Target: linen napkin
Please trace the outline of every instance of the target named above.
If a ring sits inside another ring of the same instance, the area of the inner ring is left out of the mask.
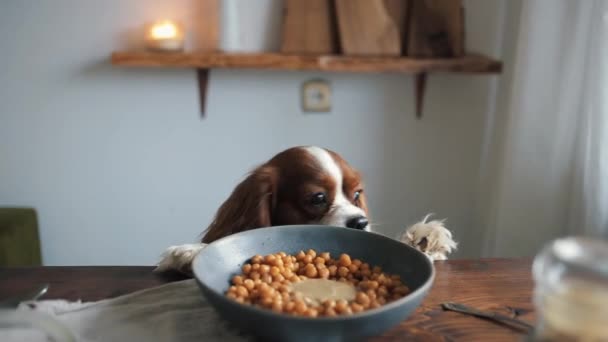
[[[89,342],[114,341],[198,341],[215,341],[230,342],[253,341],[250,337],[243,335],[232,329],[217,314],[201,293],[194,279],[188,279],[134,292],[114,298],[91,302],[56,300],[44,300],[22,303],[17,310],[32,311],[47,314],[68,329],[77,341]],[[4,333],[3,341],[23,341],[27,335],[27,341],[34,341],[32,332],[14,330],[9,334]]]

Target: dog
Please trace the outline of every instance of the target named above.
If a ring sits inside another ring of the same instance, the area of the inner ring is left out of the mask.
[[[245,179],[238,184],[228,198],[219,208],[213,220],[206,230],[200,243],[171,246],[162,254],[161,259],[156,268],[157,272],[172,270],[187,274],[191,272],[191,263],[198,253],[208,244],[223,237],[250,229],[280,225],[317,224],[345,227],[367,231],[372,229],[364,186],[360,173],[346,162],[339,154],[331,150],[315,146],[296,146],[282,151],[249,173]],[[457,246],[443,220],[429,221],[429,214],[423,220],[407,228],[397,239],[423,252],[432,260],[444,260]]]

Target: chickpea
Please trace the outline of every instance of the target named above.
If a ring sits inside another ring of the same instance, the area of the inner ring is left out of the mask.
[[[336,306],[335,307],[336,311],[340,313],[344,313],[345,312],[347,307],[348,307],[348,303],[346,300],[342,299],[341,299],[336,302]]]
[[[323,302],[323,306],[326,308],[332,308],[336,306],[336,301],[332,300],[326,300]]]
[[[352,303],[351,306],[352,312],[355,313],[363,312],[364,308],[361,304],[356,303]]]
[[[237,295],[241,297],[247,297],[249,293],[247,289],[247,288],[243,287],[245,286],[239,285],[238,287],[237,285],[236,291]]]
[[[325,261],[329,261],[331,259],[330,254],[329,252],[324,252],[320,254],[321,258],[325,259]]]
[[[366,293],[362,292],[358,292],[356,295],[356,302],[364,307],[368,307],[370,303],[370,299],[368,295]]]
[[[332,265],[328,267],[329,273],[330,271],[330,276],[332,276],[332,277],[336,275],[337,271],[337,269],[338,269],[336,265]]]
[[[248,274],[251,272],[252,268],[251,264],[246,264],[244,265],[243,265],[242,269],[243,273],[247,275]]]
[[[352,262],[350,256],[346,254],[341,254],[339,260],[340,267],[341,266],[348,267]]]
[[[314,258],[315,256],[316,258],[316,253],[313,249],[309,249],[306,254],[309,255]]]
[[[252,257],[251,262],[254,264],[259,264],[263,259],[261,255],[254,255],[256,256]]]
[[[325,311],[325,315],[329,317],[332,317],[337,315],[337,314],[334,308],[327,308]]]
[[[302,314],[304,314],[307,310],[308,309],[306,303],[303,301],[299,299],[298,298],[295,302],[295,306],[294,309],[297,313]]]
[[[295,309],[295,302],[293,301],[289,301],[285,303],[284,304],[284,311],[287,312],[293,312]]]
[[[325,265],[326,261],[327,260],[320,256],[318,256],[314,258],[313,262],[317,265],[317,264],[321,264]]]
[[[270,267],[271,266],[267,265],[264,264],[260,266],[260,272],[261,274],[265,274],[270,272]]]
[[[349,273],[348,267],[340,266],[338,270],[338,275],[341,277],[346,277]]]
[[[330,271],[326,268],[321,268],[323,269],[318,270],[318,274],[320,278],[327,279],[328,279],[330,275]]]
[[[309,254],[307,254],[303,259],[304,264],[308,264],[312,263],[313,259],[313,257]]]
[[[308,264],[305,269],[305,275],[310,278],[314,278],[317,276],[318,272],[316,268],[311,264]]]
[[[270,274],[263,274],[261,277],[262,282],[270,284],[271,282],[272,284],[272,276],[271,278]]]
[[[243,281],[243,285],[249,290],[253,290],[255,286],[254,281],[251,279],[246,279]]]
[[[270,255],[265,256],[264,261],[267,263],[271,263],[275,261],[276,257],[276,256],[272,254],[268,254]]]
[[[308,317],[317,317],[318,315],[318,310],[317,310],[313,308],[309,308],[306,312],[305,315]]]

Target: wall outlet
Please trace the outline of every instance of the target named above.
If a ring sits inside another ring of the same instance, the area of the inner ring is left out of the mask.
[[[302,90],[302,110],[306,112],[329,112],[331,109],[331,89],[328,81],[315,79],[303,83]]]

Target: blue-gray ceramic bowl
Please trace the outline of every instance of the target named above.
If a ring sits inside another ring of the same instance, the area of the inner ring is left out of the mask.
[[[349,341],[364,339],[381,334],[408,318],[426,296],[433,282],[435,274],[433,265],[425,255],[415,249],[395,240],[381,235],[348,228],[313,225],[300,225],[296,226],[280,226],[255,229],[228,236],[212,243],[202,250],[193,263],[194,276],[203,294],[221,317],[246,334],[267,341]],[[289,254],[314,248],[317,252],[328,251],[334,258],[344,252],[371,265],[378,265],[386,272],[400,275],[402,280],[412,291],[409,295],[378,308],[347,316],[308,318],[285,315],[268,310],[238,303],[225,297],[225,291],[229,288],[231,277],[241,272],[241,266],[256,254],[263,255],[283,251]]]

